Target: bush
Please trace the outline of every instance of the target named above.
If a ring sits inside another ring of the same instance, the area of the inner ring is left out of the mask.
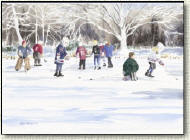
[[[2,50],[4,52],[16,52],[16,48],[15,48],[11,46],[7,46],[9,47],[3,47]]]

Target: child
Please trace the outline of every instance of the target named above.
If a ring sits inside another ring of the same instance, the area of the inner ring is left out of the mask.
[[[85,68],[86,56],[87,52],[85,48],[85,47],[82,46],[82,43],[79,43],[79,47],[77,48],[76,55],[79,54],[80,59],[79,64],[79,69],[81,69],[82,64],[83,66],[83,71]]]
[[[100,49],[100,55],[103,62],[103,66],[105,67],[106,66],[105,59],[105,55],[103,49],[104,51],[104,44],[102,43],[101,42],[99,47]]]
[[[19,46],[18,49],[18,53],[19,59],[18,57],[17,63],[15,67],[16,72],[17,71],[20,70],[24,59],[25,67],[25,71],[27,71],[31,68],[30,63],[29,57],[28,57],[31,52],[31,48],[26,45],[26,41],[24,41],[26,40],[22,41],[22,46]]]
[[[157,61],[160,65],[164,66],[164,63],[160,60],[159,55],[159,48],[157,47],[153,47],[151,52],[149,56],[148,57],[148,61],[150,66],[149,67],[149,68],[145,74],[145,76],[151,77],[155,77],[153,76],[152,75],[153,70],[157,69],[156,68],[156,63]]]
[[[134,81],[138,80],[137,76],[136,75],[137,70],[138,72],[139,66],[135,60],[134,57],[134,52],[130,52],[129,54],[129,58],[127,59],[123,65],[123,72],[124,76],[123,80],[127,81],[125,80],[130,80]]]
[[[96,40],[95,39],[94,44],[92,51],[92,54],[94,54],[94,69],[96,69],[96,67],[99,71],[101,69],[100,64],[100,47],[98,45]],[[96,64],[97,62],[98,66]]]
[[[55,76],[59,77],[60,76],[65,76],[63,75],[62,75],[61,70],[62,72],[62,66],[64,62],[64,58],[67,54],[65,47],[61,44],[63,43],[60,43],[56,49],[55,61],[56,67],[56,71],[54,75]]]
[[[114,48],[109,42],[107,42],[103,49],[103,51],[105,54],[108,60],[108,68],[113,68],[113,65],[111,60],[113,53],[112,55]]]
[[[33,54],[34,62],[34,66],[42,66],[40,63],[43,50],[42,46],[42,42],[40,41],[39,43],[34,45],[33,48]]]

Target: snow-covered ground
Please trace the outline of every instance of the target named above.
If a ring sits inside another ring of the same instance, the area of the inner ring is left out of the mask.
[[[122,81],[122,66],[126,58],[122,57],[113,57],[114,69],[103,68],[100,70],[93,70],[93,58],[87,58],[87,66],[86,70],[78,70],[78,59],[72,58],[64,63],[63,70],[64,77],[53,77],[55,70],[54,58],[47,57],[47,63],[43,62],[43,67],[33,67],[29,72],[25,73],[23,68],[18,73],[14,69],[17,60],[7,60],[3,59],[3,79],[2,86],[3,91],[2,106],[3,116],[2,120],[3,126],[3,134],[91,134],[175,134],[183,134],[183,58],[179,59],[163,59],[165,65],[164,67],[157,64],[157,68],[154,73],[155,77],[151,78],[143,76],[149,66],[146,59],[147,52],[138,49],[136,59],[140,66],[138,73],[139,81]],[[33,66],[33,59],[31,63]]]

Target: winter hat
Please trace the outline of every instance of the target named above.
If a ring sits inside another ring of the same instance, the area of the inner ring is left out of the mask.
[[[84,44],[81,42],[79,42],[79,46],[82,46]]]
[[[159,53],[159,48],[157,47],[153,47],[152,50],[153,52],[158,53]]]
[[[22,41],[22,45],[27,42],[24,40]]]

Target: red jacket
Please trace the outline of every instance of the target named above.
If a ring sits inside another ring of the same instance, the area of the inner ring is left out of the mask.
[[[41,55],[43,53],[43,49],[41,45],[39,44],[37,44],[33,46],[33,51],[35,52],[39,52]]]
[[[84,47],[81,46],[77,48],[76,55],[79,53],[80,60],[85,60],[86,58],[87,51],[86,50]]]

